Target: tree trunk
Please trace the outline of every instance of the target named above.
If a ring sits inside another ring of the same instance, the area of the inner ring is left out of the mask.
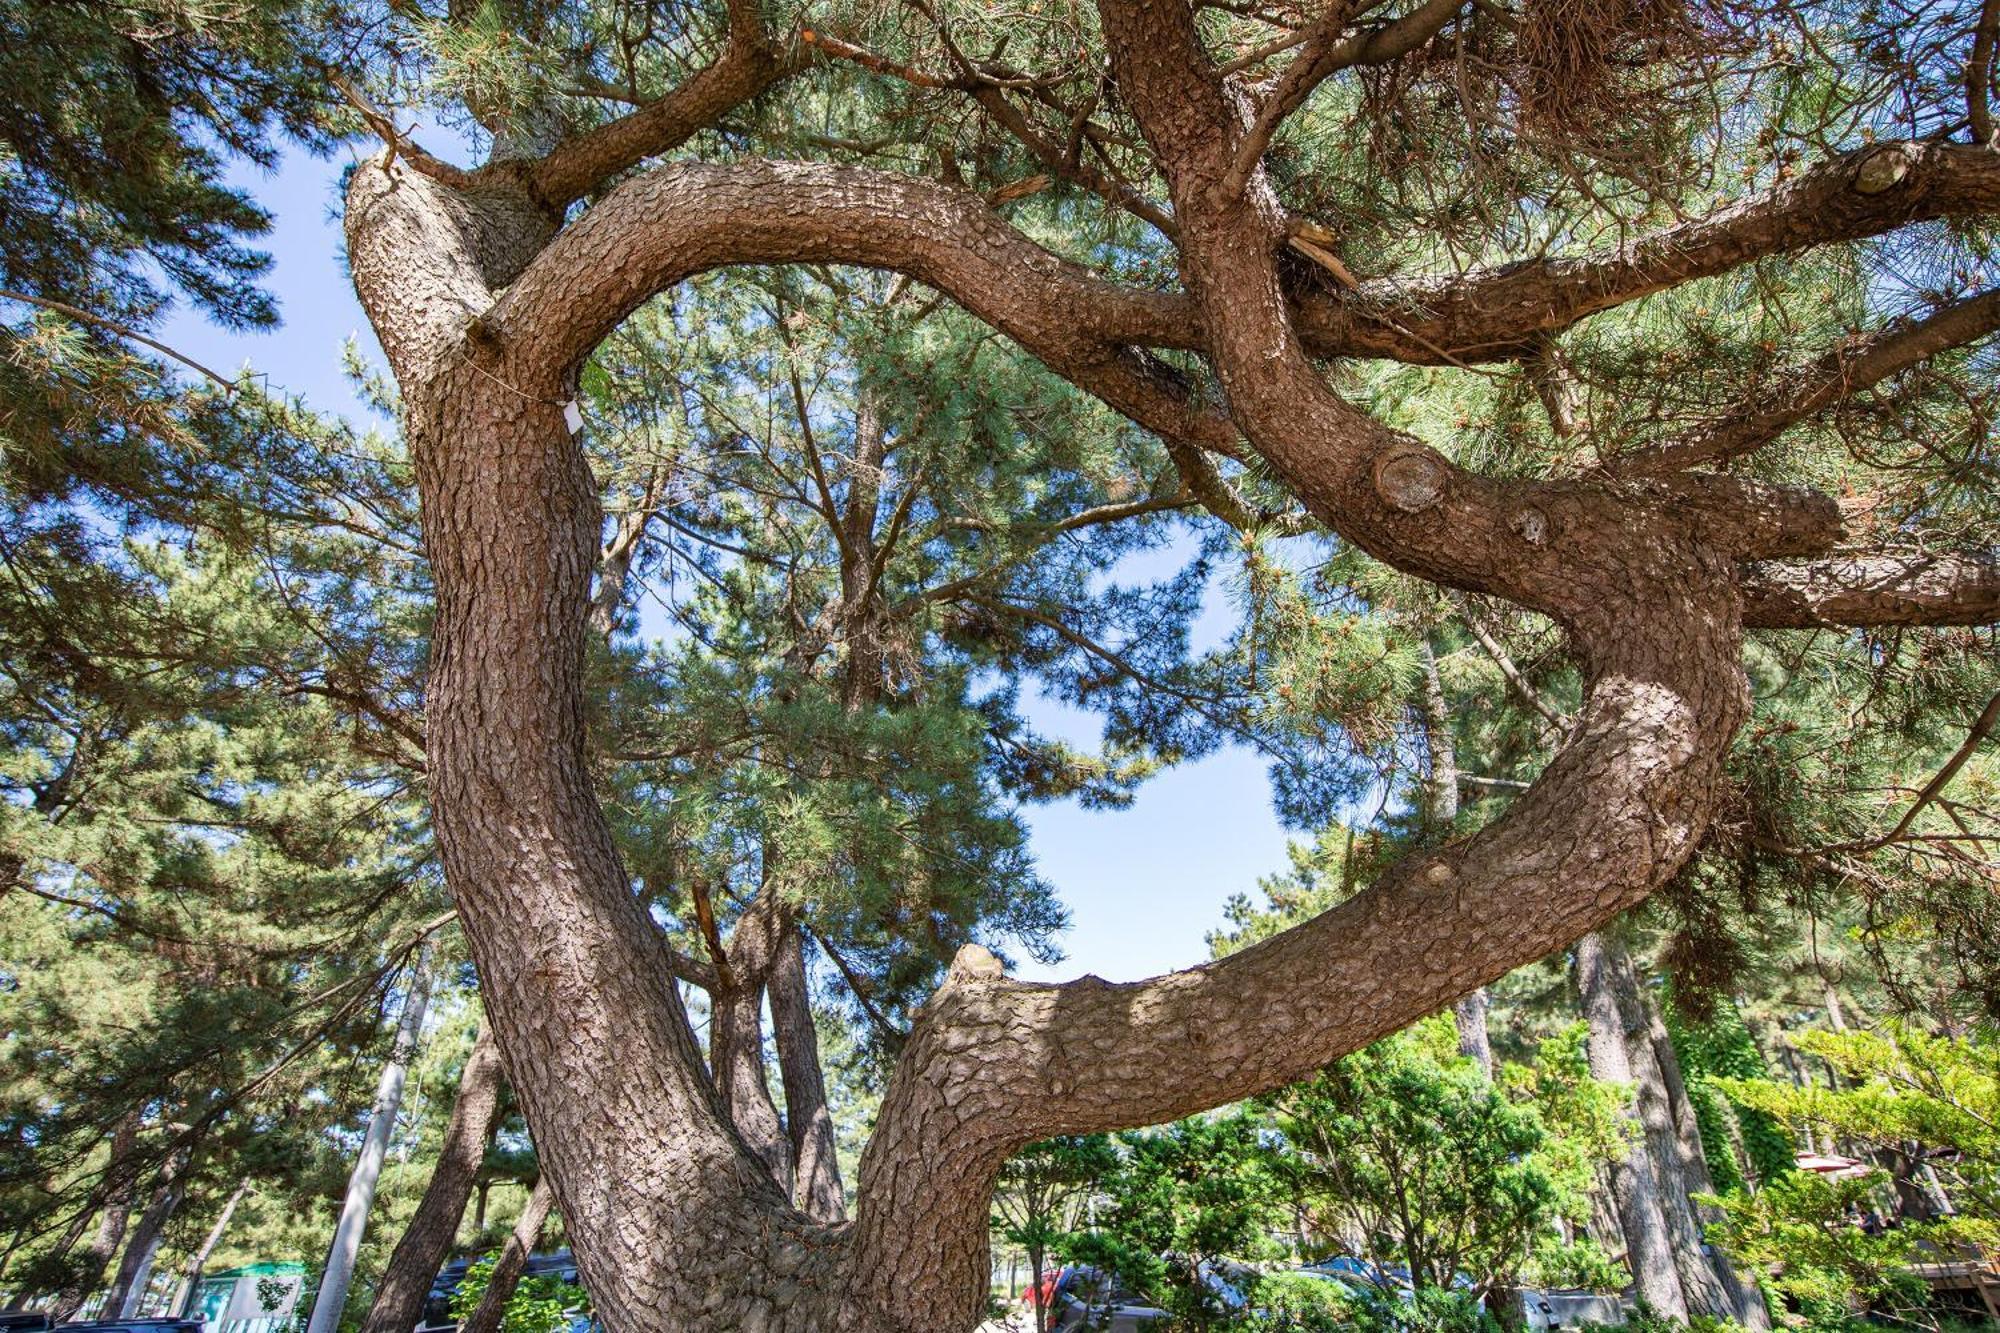
[[[764,993],[784,934],[790,930],[789,914],[773,892],[762,891],[740,918],[729,940],[725,959],[716,967],[717,983],[711,991],[710,1066],[716,1090],[738,1134],[788,1198],[793,1188],[792,1146],[772,1098],[765,1059],[763,1027]]]
[[[152,1197],[129,1238],[114,1280],[106,1295],[105,1317],[129,1318],[135,1315],[144,1298],[164,1229],[181,1203],[186,1189],[186,1176],[192,1148],[184,1146],[172,1155],[162,1169]]]
[[[1715,1192],[1696,1112],[1670,1034],[1657,1004],[1647,1003],[1649,1033],[1675,1121],[1683,1177],[1693,1192],[1707,1194]],[[1709,1255],[1718,1278],[1731,1294],[1737,1310],[1736,1320],[1755,1333],[1771,1329],[1770,1314],[1761,1288],[1718,1247],[1710,1246]],[[1724,1220],[1720,1209],[1712,1205],[1694,1204],[1695,1220],[1706,1235],[1706,1228]]]
[[[423,1306],[440,1267],[449,1255],[497,1120],[504,1065],[489,1025],[483,1019],[464,1067],[436,1165],[424,1195],[390,1257],[362,1327],[362,1333],[407,1333],[421,1322]]]
[[[416,1052],[429,991],[428,957],[419,961],[407,993],[391,1051],[382,1072],[361,1150],[353,1170],[308,1321],[308,1333],[335,1333],[340,1322],[390,1138],[394,1131],[408,1068]]]
[[[1611,1188],[1639,1298],[1659,1316],[1686,1322],[1690,1313],[1677,1267],[1676,1253],[1660,1193],[1650,1145],[1651,1135],[1645,1132],[1635,1086],[1635,1103],[1620,1114],[1637,1129],[1623,1154],[1609,1164]],[[1594,932],[1577,941],[1575,952],[1577,986],[1589,1029],[1586,1052],[1593,1078],[1628,1086],[1637,1083],[1618,999],[1615,966],[1602,936]]]
[[[795,1170],[794,1203],[810,1218],[828,1224],[845,1218],[845,1198],[838,1164],[835,1132],[825,1086],[804,961],[802,928],[792,926],[783,933],[769,983],[769,993]]]
[[[425,732],[437,843],[494,1024],[588,1287],[618,1333],[752,1329],[802,1333],[937,1333],[975,1324],[986,1295],[990,1187],[1008,1154],[1036,1138],[1164,1121],[1289,1082],[1535,959],[1644,898],[1687,858],[1714,812],[1721,762],[1746,711],[1737,561],[1824,545],[1833,508],[1763,493],[1747,506],[1731,479],[1671,479],[1643,489],[1480,478],[1369,420],[1331,391],[1300,345],[1276,271],[1284,226],[1265,190],[1220,192],[1232,119],[1184,6],[1103,0],[1112,63],[1148,134],[1214,135],[1173,155],[1170,173],[1183,267],[1232,412],[1256,451],[1342,537],[1406,573],[1514,600],[1550,615],[1574,637],[1586,685],[1576,725],[1533,788],[1476,836],[1407,858],[1336,910],[1218,963],[1128,986],[1021,984],[976,946],[962,950],[903,1045],[861,1168],[854,1223],[829,1229],[796,1210],[727,1116],[595,794],[584,732],[583,650],[602,531],[593,475],[566,422],[583,358],[635,306],[693,274],[726,263],[817,262],[892,266],[938,288],[1144,424],[1216,432],[1120,340],[1088,326],[1100,280],[1033,246],[971,195],[888,173],[805,164],[666,163],[609,190],[565,226],[563,210],[595,186],[556,190],[539,167],[454,176],[406,156],[362,163],[349,178],[347,229],[352,276],[401,389],[436,596]],[[636,113],[644,132],[680,113],[671,97]]]
[[[185,1270],[182,1290],[174,1306],[175,1313],[182,1318],[188,1317],[193,1309],[205,1267],[224,1234],[240,1201],[250,1190],[250,1181],[244,1178],[233,1190],[201,1245],[190,1258]]]
[[[133,1158],[141,1116],[137,1110],[125,1113],[111,1135],[106,1170],[107,1190],[96,1233],[77,1262],[72,1278],[59,1292],[52,1312],[56,1323],[72,1321],[103,1280],[104,1273],[126,1232],[137,1182],[137,1168]]]
[[[514,1228],[501,1249],[480,1300],[461,1327],[459,1333],[499,1333],[506,1308],[536,1247],[554,1201],[554,1192],[545,1174],[537,1178]]]
[[[1748,1305],[1756,1290],[1740,1280],[1727,1256],[1704,1243],[1703,1216],[1692,1195],[1713,1190],[1693,1113],[1663,1019],[1644,990],[1628,953],[1615,938],[1606,938],[1605,945],[1612,966],[1636,1084],[1637,1104],[1646,1135],[1686,1301],[1690,1310],[1761,1327],[1769,1327],[1760,1298]]]

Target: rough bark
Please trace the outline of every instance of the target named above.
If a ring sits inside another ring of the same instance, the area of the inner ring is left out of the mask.
[[[389,1258],[362,1326],[362,1333],[407,1333],[421,1322],[423,1306],[439,1268],[448,1258],[498,1116],[504,1064],[489,1025],[483,1021],[465,1064],[433,1172],[424,1194]]]
[[[803,955],[803,930],[788,929],[780,945],[768,988],[795,1167],[794,1203],[806,1216],[823,1223],[840,1222],[846,1215],[845,1196],[838,1165],[835,1133],[825,1086]]]
[[[2000,552],[1924,553],[1851,556],[1806,563],[1756,562],[1745,569],[1742,579],[1746,626],[1775,628],[1811,628],[1827,626],[1924,625],[1985,625],[2000,619]]]
[[[554,1201],[554,1192],[545,1173],[538,1177],[508,1238],[503,1244],[480,1300],[460,1328],[459,1333],[499,1333],[506,1306],[514,1293],[524,1272],[527,1260],[534,1252]]]
[[[165,1228],[183,1199],[187,1183],[186,1176],[192,1154],[191,1147],[185,1145],[169,1156],[157,1179],[153,1194],[127,1239],[124,1253],[105,1299],[104,1312],[106,1317],[124,1318],[133,1316],[145,1296],[153,1265]]]
[[[1743,716],[1741,563],[1824,552],[1840,528],[1832,502],[1712,475],[1541,483],[1480,477],[1375,422],[1329,389],[1312,356],[1371,348],[1426,360],[1441,346],[1482,351],[1755,255],[1887,228],[2000,196],[2000,166],[1941,145],[1896,149],[1888,186],[1875,148],[1797,176],[1768,196],[1602,254],[1378,289],[1296,311],[1277,271],[1288,227],[1259,170],[1229,191],[1242,131],[1183,0],[1103,0],[1104,28],[1118,85],[1166,172],[1187,294],[1122,289],[1033,245],[967,191],[853,167],[675,162],[635,174],[564,227],[555,208],[635,159],[625,147],[531,187],[519,167],[455,176],[413,162],[365,163],[351,177],[347,221],[353,277],[401,387],[437,597],[426,733],[438,844],[487,1002],[587,1285],[619,1333],[736,1329],[925,1333],[972,1326],[984,1301],[989,1188],[1007,1154],[1036,1137],[1157,1122],[1286,1083],[1535,959],[1641,900],[1680,865],[1712,816],[1722,759]],[[594,481],[563,420],[582,359],[636,305],[693,274],[725,264],[814,261],[891,267],[940,290],[1145,427],[1222,451],[1254,450],[1339,535],[1401,571],[1544,611],[1572,635],[1587,687],[1575,725],[1535,786],[1478,835],[1413,857],[1335,911],[1224,961],[1134,985],[1014,983],[981,950],[965,950],[907,1039],[864,1160],[854,1222],[827,1228],[794,1207],[719,1095],[595,799],[584,748],[581,661],[602,534]],[[1135,346],[1195,347],[1211,358],[1228,397],[1227,417]],[[684,123],[666,112],[639,155],[664,151]]]
[[[1621,1114],[1635,1128],[1624,1153],[1608,1166],[1611,1190],[1638,1296],[1660,1316],[1686,1321],[1690,1313],[1678,1270],[1677,1256],[1660,1193],[1651,1146],[1653,1136],[1646,1131],[1636,1104]],[[1592,1077],[1605,1081],[1630,1086],[1636,1082],[1627,1041],[1626,1024],[1618,1003],[1616,969],[1602,936],[1593,932],[1576,942],[1575,961],[1578,990],[1589,1027],[1586,1048]]]
[[[1678,1172],[1685,1185],[1696,1223],[1704,1236],[1708,1227],[1724,1220],[1720,1208],[1695,1202],[1693,1196],[1716,1193],[1697,1117],[1679,1060],[1659,1005],[1641,993],[1647,1036],[1675,1127]],[[1734,1303],[1736,1320],[1756,1333],[1771,1328],[1770,1315],[1760,1287],[1719,1248],[1711,1246],[1708,1256],[1717,1278]]]
[[[1698,1156],[1690,1162],[1650,1027],[1651,1005],[1642,991],[1628,952],[1615,937],[1599,936],[1620,1016],[1633,1082],[1633,1105],[1645,1134],[1649,1157],[1685,1303],[1691,1314],[1741,1319],[1736,1293],[1719,1269],[1727,1260],[1707,1253],[1691,1195],[1705,1185],[1706,1171]]]
[[[104,1199],[95,1234],[75,1263],[72,1279],[58,1292],[51,1312],[56,1323],[70,1322],[103,1281],[105,1271],[123,1239],[128,1225],[138,1178],[135,1152],[141,1117],[137,1110],[126,1113],[117,1123],[109,1140]]]

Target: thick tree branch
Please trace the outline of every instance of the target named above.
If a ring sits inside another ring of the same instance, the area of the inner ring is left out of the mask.
[[[755,5],[738,5],[728,43],[722,55],[678,87],[638,109],[564,142],[529,168],[528,182],[532,191],[547,207],[561,209],[646,159],[666,153],[795,71],[799,63],[774,45],[753,13]]]
[[[1336,41],[1350,8],[1344,2],[1327,17],[1280,76],[1277,84],[1257,109],[1255,117],[1239,143],[1224,189],[1237,192],[1246,184],[1280,125],[1324,80],[1345,69],[1389,63],[1411,53],[1435,36],[1465,6],[1466,0],[1425,0],[1414,10],[1383,26],[1364,29]]]
[[[1021,304],[1055,305],[1072,341],[1104,347],[1146,346],[1205,351],[1204,319],[1187,296],[1125,288],[1051,256],[1005,225],[976,195],[932,182],[859,168],[759,163],[731,167],[673,163],[625,185],[561,238],[536,265],[546,277],[534,294],[509,295],[514,307],[543,306],[566,283],[583,289],[563,327],[538,336],[581,354],[670,275],[676,258],[691,272],[722,262],[851,262],[900,267],[963,300],[967,284],[947,281],[949,267],[990,280],[1018,267]],[[1313,356],[1379,356],[1428,365],[1521,356],[1536,339],[1608,308],[1772,254],[1878,234],[1924,218],[2000,212],[2000,154],[1956,146],[1891,144],[1846,155],[1709,216],[1604,251],[1520,263],[1435,279],[1368,279],[1350,293],[1306,293],[1293,310],[1299,336]],[[625,274],[587,267],[610,252],[638,264],[640,248],[666,267]],[[728,257],[700,257],[721,247],[724,223],[741,224],[745,234]],[[871,238],[866,220],[877,205],[887,232]],[[1864,173],[1871,187],[1900,172],[1898,179],[1868,193],[1858,187]],[[915,250],[917,265],[896,265],[894,256]],[[729,210],[703,206],[711,189]]]
[[[1968,553],[1845,556],[1809,562],[1755,562],[1745,567],[1740,580],[1746,626],[1757,628],[1797,628],[1900,625],[1971,626],[2000,623],[2000,553],[1985,551]]]
[[[1369,355],[1427,364],[1506,359],[1522,354],[1536,335],[1562,330],[1595,313],[1762,258],[1884,234],[1911,223],[1941,217],[2000,213],[2000,155],[1986,149],[1939,143],[1898,142],[1866,147],[1812,166],[1757,194],[1693,220],[1605,249],[1474,270],[1463,275],[1410,280],[1381,278],[1364,281],[1350,298],[1324,294],[1300,298],[1295,315],[1301,336],[1317,355]]]

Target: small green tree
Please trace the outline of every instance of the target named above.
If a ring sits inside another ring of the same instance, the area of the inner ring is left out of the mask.
[[[1856,1225],[1857,1218],[1872,1206],[1886,1180],[1883,1172],[1839,1180],[1808,1172],[1795,1172],[1775,1179],[1755,1195],[1739,1192],[1713,1199],[1724,1209],[1724,1220],[1711,1229],[1711,1238],[1739,1262],[1760,1267],[1772,1283],[1814,1327],[1844,1327],[1851,1315],[1873,1309],[1901,1320],[1916,1317],[1928,1294],[1925,1282],[1909,1269],[1920,1258],[1953,1251],[1969,1243],[1991,1243],[1996,1234],[1991,1223],[1965,1217],[1910,1223],[1878,1232]]]
[[[1238,1302],[1251,1296],[1238,1281],[1228,1291],[1209,1280],[1225,1259],[1252,1258],[1270,1247],[1266,1228],[1277,1219],[1280,1195],[1273,1172],[1273,1154],[1258,1119],[1245,1111],[1193,1118],[1158,1129],[1120,1134],[1120,1165],[1104,1179],[1109,1206],[1100,1213],[1097,1233],[1068,1247],[1074,1257],[1111,1269],[1173,1315],[1179,1326],[1199,1330],[1226,1327],[1237,1312]]]
[[[994,1193],[994,1227],[1004,1240],[1027,1251],[1032,1282],[1037,1292],[1046,1259],[1060,1241],[1077,1229],[1078,1212],[1093,1190],[1120,1165],[1117,1153],[1108,1135],[1059,1136],[1032,1144],[1011,1159],[1001,1174]],[[1046,1333],[1048,1312],[1038,1297],[1035,1304],[1036,1333]]]
[[[1768,1114],[1792,1129],[1821,1129],[1835,1140],[1907,1154],[1912,1144],[1933,1160],[1959,1210],[1969,1216],[2000,1223],[2000,1047],[1990,1038],[1938,1038],[1893,1022],[1874,1032],[1798,1031],[1791,1037],[1802,1052],[1825,1060],[1841,1077],[1842,1087],[1800,1086],[1761,1080],[1719,1080],[1730,1098]]]
[[[1450,1290],[1459,1272],[1475,1273],[1482,1290],[1508,1283],[1527,1261],[1536,1235],[1548,1229],[1561,1210],[1562,1196],[1548,1130],[1535,1106],[1514,1099],[1458,1054],[1451,1020],[1438,1016],[1335,1063],[1316,1079],[1279,1092],[1268,1103],[1291,1152],[1278,1157],[1278,1173],[1321,1233],[1357,1238],[1377,1262],[1403,1264],[1417,1289]]]

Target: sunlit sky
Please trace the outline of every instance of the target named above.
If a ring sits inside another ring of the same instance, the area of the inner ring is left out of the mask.
[[[1220,924],[1223,899],[1284,865],[1287,836],[1273,815],[1263,761],[1241,746],[1232,746],[1154,778],[1125,811],[1085,811],[1070,802],[1025,811],[1039,867],[1072,913],[1072,925],[1062,940],[1066,959],[1048,966],[1017,959],[1019,976],[1059,979],[1090,972],[1111,980],[1131,980],[1205,959],[1204,934]],[[263,245],[276,261],[266,286],[279,300],[284,323],[277,331],[243,334],[216,327],[197,314],[180,313],[166,325],[161,338],[181,352],[228,375],[247,363],[274,388],[297,393],[319,410],[354,415],[362,410],[339,364],[342,346],[351,335],[379,363],[379,353],[347,279],[337,214],[339,181],[347,153],[328,161],[290,151],[273,174],[245,167],[237,179],[275,218]],[[1094,734],[1091,722],[1046,703],[1029,709],[1033,722],[1083,744]]]

